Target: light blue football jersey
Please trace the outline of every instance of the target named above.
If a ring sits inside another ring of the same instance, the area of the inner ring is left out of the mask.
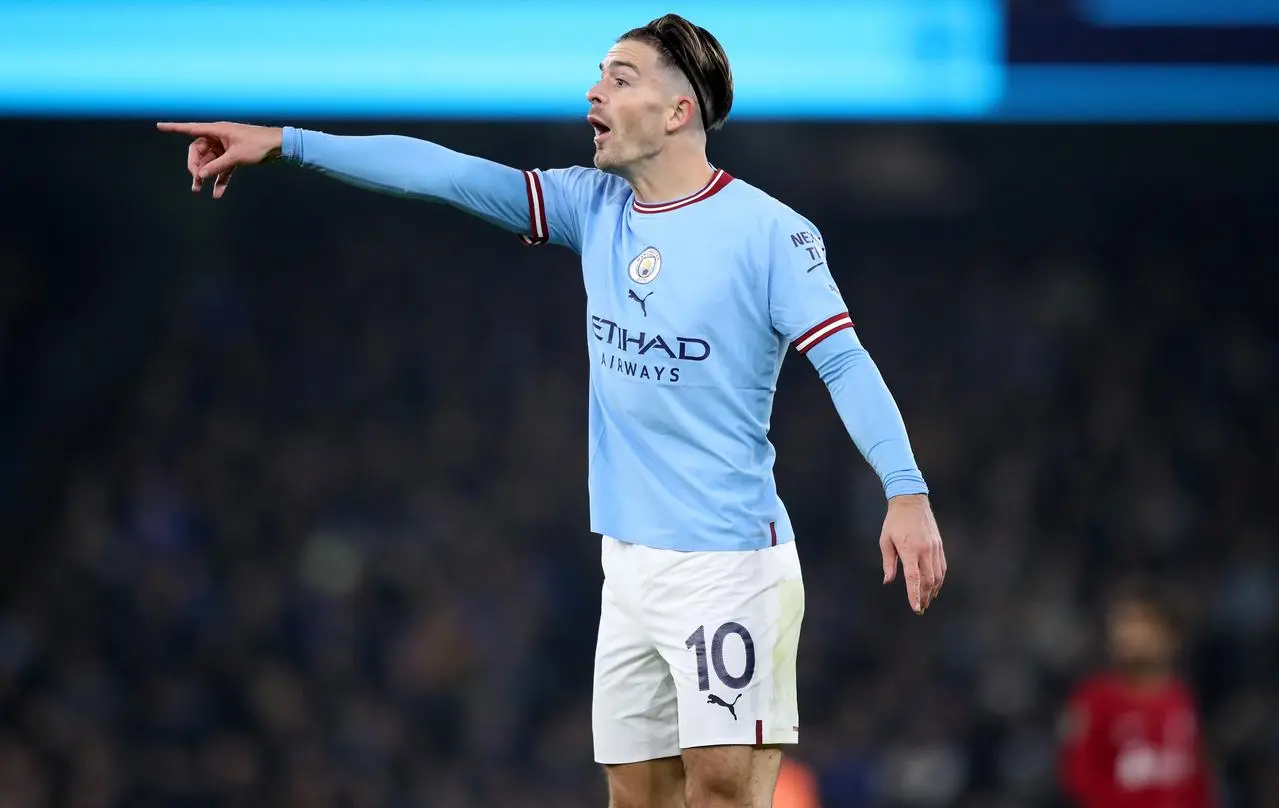
[[[592,530],[627,542],[676,550],[747,550],[790,541],[795,535],[773,477],[775,450],[767,438],[776,384],[788,345],[806,351],[827,336],[853,324],[825,261],[825,247],[816,226],[777,200],[720,169],[700,192],[660,206],[638,203],[626,181],[589,168],[526,172],[530,206],[530,244],[548,240],[579,251],[587,296],[586,333],[590,364],[589,433],[589,487]]]
[[[848,311],[826,264],[824,241],[811,222],[763,192],[718,170],[698,193],[664,204],[639,204],[625,180],[588,168],[522,171],[421,140],[392,135],[350,137],[284,127],[282,157],[363,188],[451,205],[517,234],[528,244],[555,243],[579,252],[587,297],[585,328],[590,362],[589,487],[592,530],[627,542],[682,551],[749,550],[793,540],[795,534],[773,478],[774,450],[767,437],[777,378],[788,346],[811,355],[851,436],[880,478],[888,497],[927,492],[897,408],[874,363],[854,335]]]

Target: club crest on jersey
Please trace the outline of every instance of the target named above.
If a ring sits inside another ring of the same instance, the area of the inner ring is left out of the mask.
[[[651,282],[658,276],[661,266],[661,255],[655,247],[648,247],[633,259],[628,266],[628,275],[633,282],[640,284],[646,284]]]

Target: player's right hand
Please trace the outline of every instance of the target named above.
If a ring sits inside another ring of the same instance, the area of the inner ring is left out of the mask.
[[[236,166],[258,164],[279,155],[282,149],[283,129],[276,127],[267,127],[225,122],[207,123],[187,123],[159,122],[156,127],[161,131],[187,135],[194,138],[188,150],[187,166],[192,178],[192,193],[200,193],[205,179],[214,176],[213,197],[219,200],[224,194]]]

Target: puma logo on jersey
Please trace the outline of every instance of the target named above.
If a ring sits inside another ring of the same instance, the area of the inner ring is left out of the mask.
[[[731,704],[725,701],[715,694],[709,694],[707,698],[707,703],[724,707],[729,711],[735,721],[738,719],[735,710],[735,706],[737,702],[743,696],[739,692]]]
[[[628,299],[632,300],[639,303],[643,317],[647,317],[646,306],[646,300],[653,295],[652,291],[642,298],[633,290],[628,290]]]

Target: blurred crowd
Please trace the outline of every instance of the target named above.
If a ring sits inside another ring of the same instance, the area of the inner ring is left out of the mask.
[[[181,143],[145,141],[144,171],[117,204],[139,208],[130,238],[144,243],[166,230],[164,314],[96,433],[68,455],[50,513],[36,534],[4,538],[34,548],[0,598],[0,806],[86,808],[604,806],[603,779],[591,761],[589,702],[599,586],[598,539],[586,531],[583,299],[574,255],[554,248],[530,249],[455,212],[408,201],[382,199],[285,167],[241,173],[224,202],[185,199]],[[1212,759],[1229,806],[1279,805],[1279,546],[1269,505],[1279,473],[1279,336],[1273,239],[1262,238],[1277,209],[1258,204],[1251,177],[1187,179],[1136,138],[1111,166],[1086,157],[1099,135],[1004,134],[993,146],[976,135],[745,126],[712,154],[723,167],[788,201],[824,230],[833,267],[865,343],[896,395],[930,486],[952,569],[938,604],[919,619],[898,586],[881,588],[877,541],[884,500],[805,359],[789,357],[773,419],[779,487],[796,522],[809,602],[800,653],[802,744],[792,752],[816,771],[825,806],[1056,806],[1057,715],[1069,686],[1098,663],[1098,606],[1111,586],[1139,574],[1172,588],[1189,616],[1185,668],[1204,711]],[[499,135],[452,128],[448,145],[482,147]],[[27,247],[20,257],[34,274],[55,272],[48,254]],[[776,144],[829,158],[775,165]],[[25,242],[0,228],[15,255]],[[1232,150],[1229,130],[1212,142]]]

